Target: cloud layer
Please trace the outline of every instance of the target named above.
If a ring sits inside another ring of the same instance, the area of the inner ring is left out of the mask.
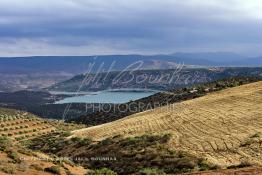
[[[0,5],[0,56],[44,55],[82,55],[105,54],[144,53],[146,54],[159,53],[170,53],[180,51],[192,52],[215,51],[230,51],[248,55],[257,55],[262,54],[261,48],[262,44],[262,2],[259,0],[251,0],[247,1],[239,0],[168,0],[161,1],[157,0],[112,0],[108,1],[104,0],[32,0],[1,0]]]

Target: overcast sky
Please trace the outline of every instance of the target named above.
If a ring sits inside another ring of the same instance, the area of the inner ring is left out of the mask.
[[[120,54],[139,53],[143,54],[187,52],[230,51],[246,55],[262,55],[262,0],[0,0],[0,56],[50,55],[82,55],[105,54]]]

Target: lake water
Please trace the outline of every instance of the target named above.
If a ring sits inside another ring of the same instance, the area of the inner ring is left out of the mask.
[[[149,96],[154,94],[158,92],[156,91],[99,91],[101,92],[91,93],[87,93],[86,95],[82,95],[78,96],[70,97],[64,99],[56,102],[56,104],[73,103],[115,103],[113,104],[121,103],[125,103],[130,101],[131,100],[135,100]],[[62,94],[62,92],[59,93]]]

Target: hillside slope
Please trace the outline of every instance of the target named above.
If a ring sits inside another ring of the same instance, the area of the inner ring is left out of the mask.
[[[10,109],[0,108],[0,127],[1,125],[0,132],[0,136],[5,137],[7,137],[18,141],[26,139],[35,137],[41,135],[50,133],[56,131],[56,128],[53,123],[46,120],[41,119],[29,113],[21,111],[18,111]]]
[[[262,81],[213,93],[203,97],[179,103],[132,115],[126,118],[114,122],[75,131],[73,136],[91,137],[98,140],[118,135],[131,136],[141,135],[147,133],[172,133],[173,137],[169,146],[173,148],[184,150],[197,155],[205,157],[209,161],[222,166],[227,166],[247,161],[253,164],[262,165],[262,161],[261,157],[262,151],[261,147],[262,139]]]
[[[14,174],[15,175],[29,175],[27,174],[48,175],[55,174],[66,175],[70,174],[81,175],[85,174],[88,171],[82,167],[77,166],[68,160],[51,155],[48,155],[25,148],[24,143],[30,143],[29,139],[37,138],[48,134],[63,133],[70,130],[73,127],[81,127],[80,125],[66,124],[61,122],[41,119],[34,115],[23,111],[14,110],[12,109],[0,108],[0,175]]]

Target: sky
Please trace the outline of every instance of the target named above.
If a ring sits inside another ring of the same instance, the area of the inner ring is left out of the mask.
[[[262,55],[262,0],[0,0],[0,56],[21,56],[44,55],[90,55],[121,54],[153,54],[183,52],[211,52],[216,51],[229,52],[233,52],[244,55],[255,56]]]

